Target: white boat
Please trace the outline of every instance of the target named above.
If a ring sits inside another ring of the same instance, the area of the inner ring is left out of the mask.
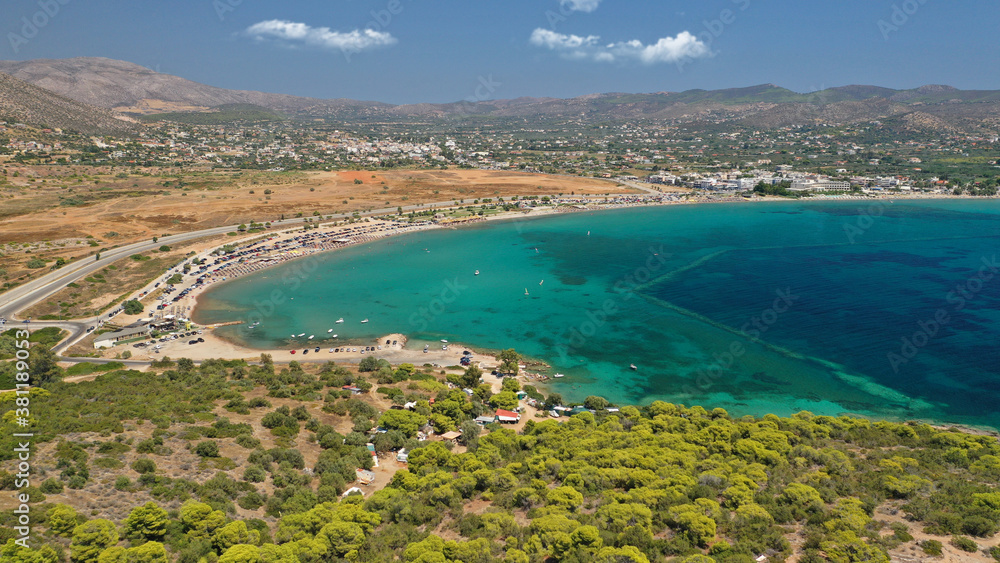
[[[525,292],[524,295],[527,296],[529,295],[529,293],[527,289],[528,288],[525,288]]]
[[[343,318],[339,318],[336,322],[337,324],[345,322]]]
[[[634,364],[630,364],[630,369],[633,370],[637,370],[637,366]]]
[[[312,340],[315,336],[316,335],[310,335],[308,338],[308,340]]]
[[[443,338],[440,342],[447,344],[448,342],[448,340],[444,339]]]
[[[564,377],[564,374],[558,373],[553,375],[554,378],[560,378]]]
[[[480,276],[480,272],[479,270],[475,270],[474,275],[478,276],[479,274]]]
[[[335,334],[331,337],[334,338],[338,338],[338,336],[339,335]]]
[[[305,333],[302,333],[296,336],[301,337],[305,336]]]
[[[362,324],[370,322],[369,321],[367,318],[361,321]]]
[[[333,329],[332,328],[327,331],[328,333],[328,334],[333,332]]]

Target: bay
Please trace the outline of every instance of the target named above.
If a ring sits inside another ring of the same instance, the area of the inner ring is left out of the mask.
[[[802,410],[829,415],[847,414],[1000,427],[1000,277],[994,272],[1000,239],[1000,202],[993,200],[941,200],[850,200],[688,205],[571,213],[535,219],[525,218],[400,236],[292,262],[213,287],[202,296],[194,319],[201,324],[261,318],[261,325],[250,334],[230,326],[221,335],[257,349],[289,348],[288,334],[324,334],[331,327],[344,339],[367,343],[388,333],[405,332],[414,348],[442,339],[490,349],[515,348],[567,375],[548,386],[569,401],[600,394],[619,404],[647,403],[656,400],[723,408],[736,415],[790,414]]]

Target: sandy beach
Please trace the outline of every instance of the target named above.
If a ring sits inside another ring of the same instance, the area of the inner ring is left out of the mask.
[[[432,344],[425,354],[422,344],[411,349],[405,347],[406,337],[401,334],[392,334],[367,342],[354,342],[342,345],[357,351],[331,351],[342,347],[338,342],[320,334],[318,340],[297,342],[295,349],[255,349],[240,345],[215,334],[216,326],[198,326],[203,333],[162,343],[158,353],[150,348],[136,348],[126,343],[103,351],[102,357],[112,358],[126,350],[131,351],[133,360],[152,360],[166,356],[199,360],[215,358],[257,360],[261,353],[269,353],[276,362],[300,361],[313,363],[331,361],[356,364],[366,356],[372,354],[396,364],[409,362],[419,366],[429,364],[437,367],[458,366],[464,350],[472,349],[460,343],[450,343],[447,350],[442,350],[440,345]],[[220,268],[203,273],[204,283],[194,284],[199,275],[187,275],[176,291],[188,290],[188,294],[159,314],[173,314],[179,318],[191,318],[198,305],[198,297],[209,287],[293,260],[387,237],[428,229],[456,228],[452,225],[426,222],[414,225],[378,219],[340,225],[330,224],[306,231],[299,227],[271,230],[233,242],[238,250],[250,248],[254,254],[224,263]],[[627,196],[620,198],[610,198],[610,202],[589,205],[585,208],[569,207],[540,208],[527,212],[520,210],[474,219],[474,222],[533,218],[560,213],[659,205],[683,205],[705,203],[781,201],[773,198],[734,199],[730,198],[689,198],[650,203],[641,196]],[[134,295],[149,309],[153,309],[165,285],[156,288],[153,281]],[[196,249],[195,257],[211,262],[216,258],[210,254],[218,247],[214,244]],[[937,199],[932,195],[883,198],[856,197],[872,203],[898,199]],[[148,311],[140,315],[116,317],[115,323],[124,327],[147,316]],[[497,365],[495,357],[476,355],[476,362],[491,367]],[[188,344],[192,338],[203,338],[204,342]],[[374,351],[360,352],[367,346],[376,347]],[[255,249],[267,246],[269,250],[257,253]],[[844,197],[825,198],[843,201]]]

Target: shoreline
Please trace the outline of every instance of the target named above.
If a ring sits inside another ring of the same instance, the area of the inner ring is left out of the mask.
[[[369,219],[365,222],[336,225],[320,225],[318,229],[307,231],[294,228],[275,231],[271,234],[264,232],[258,237],[249,237],[245,245],[250,247],[267,242],[282,244],[304,235],[310,236],[323,235],[328,239],[365,226],[376,228],[365,240],[342,245],[311,248],[308,252],[295,249],[295,255],[276,257],[269,256],[236,272],[237,275],[215,276],[202,286],[190,288],[188,295],[177,303],[181,315],[204,327],[205,333],[200,337],[212,336],[226,352],[244,357],[249,354],[272,353],[278,351],[287,353],[291,350],[255,348],[214,333],[220,325],[195,322],[201,298],[209,289],[274,267],[338,250],[350,246],[356,246],[384,239],[426,230],[451,229],[494,221],[504,221],[537,219],[570,213],[588,212],[603,212],[648,207],[719,204],[747,204],[777,202],[827,202],[866,201],[872,203],[901,200],[959,200],[1000,199],[1000,197],[956,196],[941,194],[895,194],[876,197],[860,196],[842,196],[805,198],[797,199],[767,196],[750,198],[734,197],[717,198],[713,197],[679,198],[675,192],[665,192],[660,195],[621,195],[616,197],[578,198],[589,200],[595,199],[610,200],[592,203],[585,206],[562,206],[538,209],[503,212],[486,217],[478,217],[449,224],[427,222],[400,227],[397,223],[381,219]],[[143,315],[136,315],[132,318],[120,315],[124,325],[137,320]],[[150,291],[142,300],[149,300],[160,293]],[[666,201],[642,201],[650,198],[673,198]],[[378,228],[387,225],[397,226],[394,230],[383,230]],[[207,254],[209,249],[202,249],[194,258]],[[337,354],[334,360],[353,358]],[[203,354],[197,354],[191,359],[202,359]],[[261,238],[265,239],[256,243],[249,243]],[[186,283],[177,287],[192,287]],[[622,199],[635,201],[615,202]],[[219,248],[211,244],[210,249]],[[466,350],[476,346],[465,346]],[[325,345],[321,345],[321,354]]]
[[[261,349],[233,341],[216,333],[217,326],[205,326],[205,343],[193,346],[175,341],[167,344],[160,354],[148,354],[149,360],[165,356],[198,359],[223,358],[256,360],[263,353],[270,353],[275,361],[334,362],[356,364],[366,355],[359,353],[329,353],[330,347],[339,348],[332,341],[322,340],[315,342],[296,343],[295,353],[290,349]],[[957,197],[945,195],[902,195],[871,197],[826,197],[795,199],[772,197],[746,199],[740,198],[678,199],[669,201],[621,203],[597,203],[586,206],[571,206],[555,207],[529,212],[518,211],[502,213],[473,220],[470,224],[507,220],[530,219],[586,211],[609,211],[639,207],[655,207],[669,205],[696,205],[706,203],[727,203],[732,204],[787,201],[804,203],[813,202],[841,202],[856,201],[877,204],[887,202],[917,200],[992,200],[998,198],[976,197]],[[474,345],[464,346],[460,343],[450,343],[448,351],[431,350],[426,354],[420,349],[409,349],[405,347],[408,336],[395,333],[396,340],[404,342],[396,347],[374,351],[374,355],[395,364],[408,362],[418,366],[429,364],[441,369],[459,365],[462,350],[472,350],[476,356],[476,363],[484,363],[485,379],[491,381],[486,364],[497,365],[494,357],[480,354],[481,348]],[[334,248],[323,248],[264,265],[258,269],[243,272],[235,276],[226,276],[193,291],[185,298],[193,304],[189,309],[195,316],[199,299],[208,288],[287,262],[342,248],[338,246]],[[953,429],[996,437],[998,429],[931,419],[907,419],[901,416],[897,422],[915,422],[941,429]],[[269,238],[268,243],[273,239],[287,240],[301,234],[323,234],[333,236],[347,228],[384,225],[388,222],[373,220],[369,223],[355,223],[340,227],[322,226],[317,230],[304,231],[293,229]],[[423,230],[450,228],[455,229],[460,225],[426,224],[417,227],[388,231],[353,244],[363,244],[381,239]],[[523,370],[520,381],[542,388],[554,383],[553,379],[539,380],[528,377]],[[355,348],[386,341],[385,336],[359,345],[352,341],[348,347]],[[309,343],[309,355],[300,354]],[[878,420],[870,416],[854,414],[870,420]],[[317,343],[320,347],[320,354],[314,352]],[[640,195],[629,199],[643,199]],[[538,371],[536,367],[528,371]]]

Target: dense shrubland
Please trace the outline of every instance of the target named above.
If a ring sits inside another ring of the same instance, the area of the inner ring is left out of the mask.
[[[607,412],[607,402],[593,396],[586,403],[596,411],[558,419],[530,419],[519,431],[491,424],[482,434],[470,420],[518,389],[512,379],[497,396],[478,387],[478,372],[448,376],[453,384],[470,387],[472,396],[447,385],[429,370],[369,361],[361,374],[333,365],[277,368],[264,356],[261,363],[164,361],[151,374],[118,369],[77,385],[60,382],[60,369],[41,359],[32,368],[45,383],[32,391],[32,416],[39,443],[49,447],[51,467],[31,487],[38,549],[28,551],[13,546],[12,512],[0,515],[0,560],[16,562],[154,562],[404,561],[410,563],[711,561],[741,563],[765,555],[775,562],[796,553],[802,562],[888,561],[887,552],[905,544],[918,546],[911,531],[941,536],[918,544],[926,553],[954,548],[978,553],[982,539],[994,536],[1000,526],[1000,446],[996,438],[935,429],[928,426],[798,414],[792,417],[734,418],[722,411],[662,403]],[[361,469],[372,468],[369,441],[379,453],[409,448],[408,466],[378,492],[342,497]],[[50,502],[45,496],[106,485],[109,504],[116,497],[136,500],[116,519],[103,510]],[[12,392],[0,395],[4,427],[0,440],[0,458],[12,459]],[[190,456],[203,478],[171,477],[160,467],[180,452]],[[466,438],[462,447],[414,438],[429,425],[439,432],[461,428]],[[875,514],[876,507],[899,508],[909,523],[883,524]],[[378,410],[372,396],[383,396],[389,404],[416,403],[414,410]],[[0,475],[0,488],[14,490],[9,461]],[[308,463],[302,450],[308,444],[320,448],[315,463]],[[225,413],[251,417],[258,425],[231,421]],[[146,428],[141,440],[133,437],[135,428]],[[368,391],[355,396],[344,385]],[[11,370],[0,361],[0,375]]]

